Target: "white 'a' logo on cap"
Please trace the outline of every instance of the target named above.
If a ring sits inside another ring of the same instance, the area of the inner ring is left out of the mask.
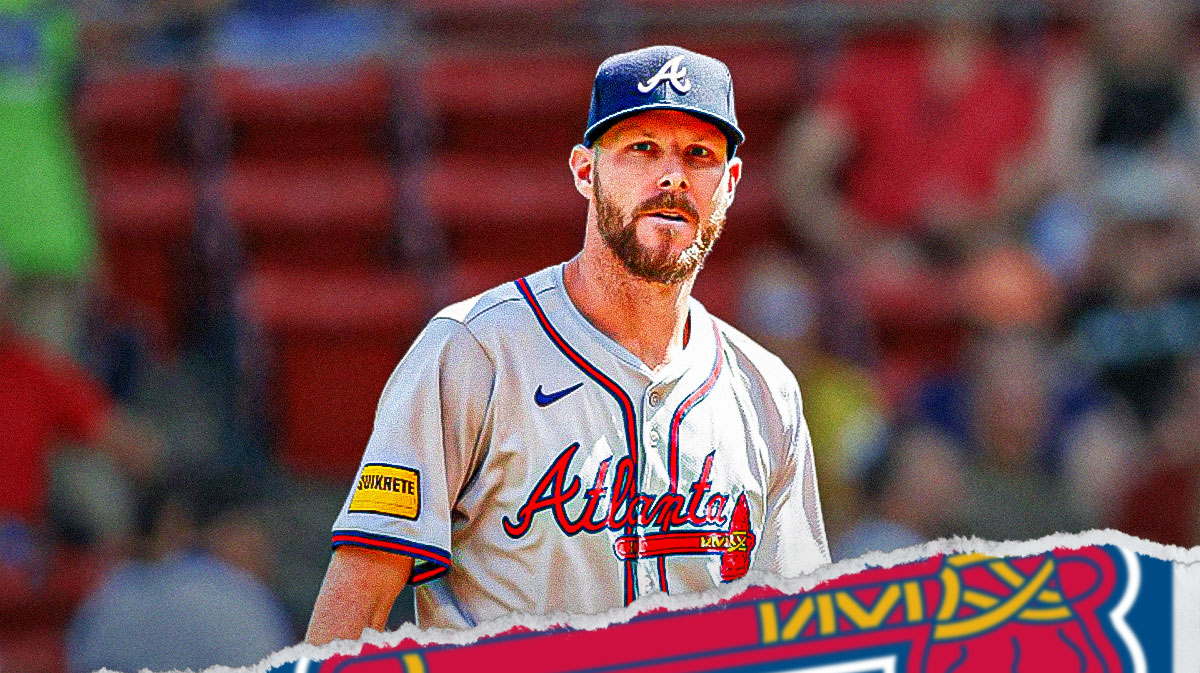
[[[692,88],[692,83],[687,77],[687,68],[680,65],[685,55],[681,54],[666,61],[654,76],[645,83],[638,83],[638,90],[642,93],[648,93],[665,80],[680,94],[686,94]]]

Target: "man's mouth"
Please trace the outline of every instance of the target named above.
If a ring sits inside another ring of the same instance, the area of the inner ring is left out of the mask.
[[[694,219],[682,211],[672,210],[655,210],[642,213],[644,215],[654,217],[673,222],[689,223]]]

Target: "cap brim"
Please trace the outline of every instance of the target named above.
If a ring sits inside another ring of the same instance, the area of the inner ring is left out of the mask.
[[[665,102],[654,103],[622,110],[598,121],[589,127],[585,133],[585,146],[589,147],[611,126],[624,119],[650,110],[674,110],[688,113],[716,126],[726,135],[731,144],[729,155],[733,156],[737,146],[744,142],[745,136],[740,129],[721,118],[706,111],[687,106]]]

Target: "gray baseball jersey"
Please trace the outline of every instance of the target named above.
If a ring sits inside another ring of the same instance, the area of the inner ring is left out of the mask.
[[[690,299],[690,338],[680,356],[655,372],[585,319],[567,296],[561,264],[449,307],[433,318],[395,370],[383,392],[358,477],[334,525],[333,545],[356,545],[413,556],[412,583],[417,584],[418,622],[422,627],[466,627],[509,613],[598,613],[652,593],[700,591],[742,577],[751,566],[794,577],[829,561],[808,432],[794,375],[776,358]]]

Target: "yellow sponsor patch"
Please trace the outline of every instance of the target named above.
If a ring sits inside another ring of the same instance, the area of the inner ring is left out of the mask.
[[[416,520],[420,512],[420,478],[419,471],[408,468],[384,464],[367,464],[363,468],[355,486],[355,492],[348,509],[349,512],[361,512],[381,514],[405,519]]]

